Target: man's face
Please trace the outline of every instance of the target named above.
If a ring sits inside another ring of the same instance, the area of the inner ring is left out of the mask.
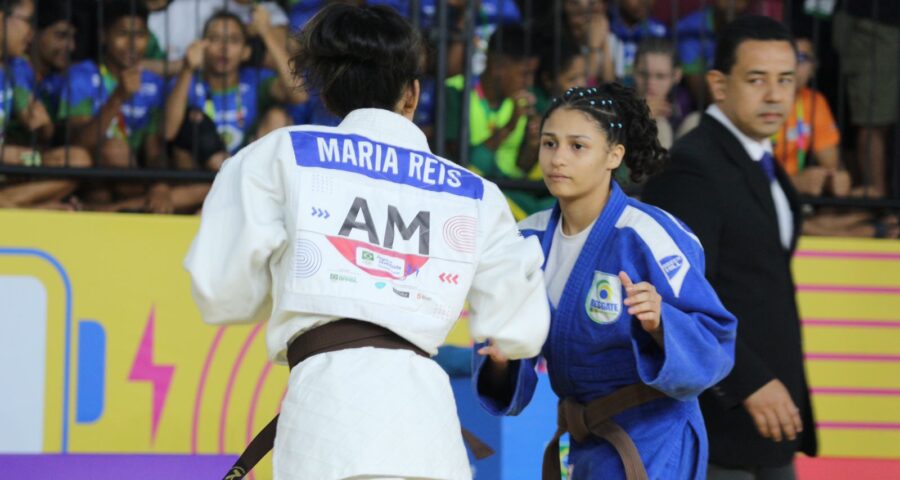
[[[34,13],[34,5],[32,1],[28,0],[22,2],[11,10],[10,14],[3,17],[4,22],[6,49],[6,54],[8,57],[21,56],[25,54],[33,34],[32,25]]]
[[[137,17],[125,16],[118,19],[111,24],[106,33],[106,48],[107,60],[121,68],[130,68],[138,65],[143,57],[149,41],[149,31],[144,19]]]
[[[649,98],[665,98],[676,83],[680,82],[679,70],[674,67],[671,56],[660,53],[648,53],[643,55],[636,61],[634,78],[636,91],[642,96]]]
[[[49,65],[54,71],[61,71],[68,67],[71,54],[75,48],[75,28],[69,21],[61,20],[39,31],[36,36],[36,50],[35,54],[41,59],[44,64]]]
[[[794,100],[797,62],[794,50],[788,41],[769,41],[747,40],[738,45],[734,67],[729,74],[713,70],[707,76],[716,103],[740,131],[754,139],[761,140],[775,134],[781,127]]]
[[[533,80],[537,64],[537,59],[532,59],[516,60],[500,56],[497,56],[491,79],[499,87],[500,91],[504,98],[508,98],[533,85]]]
[[[636,23],[643,21],[648,17],[653,4],[653,0],[620,0],[619,4],[621,13],[629,22]]]

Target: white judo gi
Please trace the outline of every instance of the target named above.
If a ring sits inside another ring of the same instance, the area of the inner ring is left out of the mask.
[[[285,364],[287,344],[300,333],[338,318],[353,318],[382,325],[434,355],[469,299],[471,333],[478,342],[489,337],[511,359],[537,356],[549,329],[549,314],[540,267],[544,257],[536,240],[521,238],[500,189],[471,172],[431,154],[424,134],[408,119],[383,109],[361,109],[350,113],[338,127],[303,126],[280,129],[251,144],[225,162],[204,205],[201,226],[184,264],[192,276],[193,295],[206,322],[214,324],[243,323],[268,317],[267,346],[272,360]],[[278,427],[274,455],[275,479],[331,480],[365,476],[471,479],[448,377],[436,363],[410,351],[362,348],[315,355],[292,369]]]

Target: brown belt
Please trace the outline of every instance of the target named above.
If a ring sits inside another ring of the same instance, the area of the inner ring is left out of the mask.
[[[387,349],[409,350],[426,358],[430,358],[428,353],[390,330],[372,323],[349,319],[341,319],[310,330],[297,337],[289,344],[287,354],[290,369],[313,355],[353,348],[372,347]],[[255,437],[225,476],[223,480],[240,480],[273,448],[278,418],[277,414]],[[494,453],[491,448],[466,429],[462,429],[462,436],[476,458],[480,459],[488,457]]]
[[[625,430],[611,418],[631,408],[665,396],[664,394],[644,384],[633,384],[617,390],[611,394],[592,401],[585,405],[580,404],[569,398],[560,401],[558,409],[558,430],[544,452],[542,480],[561,480],[559,439],[567,431],[573,441],[583,442],[592,436],[606,440],[616,449],[623,463],[627,480],[647,480],[648,476],[634,442]]]

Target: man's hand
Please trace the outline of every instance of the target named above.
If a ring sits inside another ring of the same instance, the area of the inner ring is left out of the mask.
[[[43,103],[37,100],[32,100],[30,105],[28,106],[26,116],[27,120],[26,121],[27,127],[29,131],[34,131],[46,126],[51,125],[52,121]]]
[[[536,98],[532,93],[527,90],[521,90],[512,96],[512,99],[515,103],[515,109],[513,118],[510,122],[511,124],[519,118],[523,116],[531,116],[536,115],[535,106],[536,102]]]
[[[801,193],[813,196],[821,196],[826,183],[830,175],[829,170],[821,167],[807,167],[793,177],[796,189]]]
[[[798,407],[794,403],[785,387],[779,380],[775,379],[766,384],[748,397],[742,402],[745,408],[751,416],[759,432],[763,437],[779,442],[785,439],[794,441],[803,429]]]

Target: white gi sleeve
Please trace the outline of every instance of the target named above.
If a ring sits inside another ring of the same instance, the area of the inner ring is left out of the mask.
[[[477,343],[489,339],[510,359],[530,358],[538,355],[548,334],[550,318],[549,307],[541,269],[543,254],[539,244],[535,238],[524,239],[519,233],[505,198],[495,184],[485,182],[485,191],[479,218],[479,235],[481,239],[478,264],[469,295],[470,313],[470,332]]]
[[[193,296],[205,322],[212,324],[244,323],[256,320],[259,315],[269,315],[271,279],[269,260],[273,253],[284,245],[287,239],[283,218],[284,195],[278,161],[277,140],[271,135],[241,150],[223,164],[204,203],[199,231],[183,264],[191,275]]]

